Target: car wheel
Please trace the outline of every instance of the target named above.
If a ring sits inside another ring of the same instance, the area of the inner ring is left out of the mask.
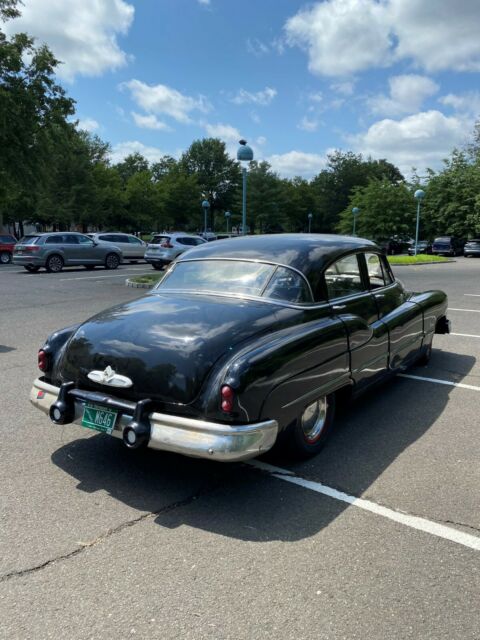
[[[117,254],[111,253],[106,256],[105,263],[105,268],[110,270],[117,269],[120,263],[120,260]]]
[[[95,265],[83,265],[87,270],[91,270],[95,269]]]
[[[60,255],[56,254],[49,256],[46,262],[46,268],[48,272],[58,273],[62,271],[64,265],[64,261]]]
[[[40,267],[32,265],[24,265],[25,270],[26,270],[31,273],[37,273]]]
[[[5,264],[7,264],[11,262],[12,258],[12,256],[10,252],[5,251],[0,253],[0,263]]]
[[[288,429],[286,433],[287,437],[286,443],[288,452],[298,458],[307,458],[317,454],[321,450],[332,430],[335,410],[335,396],[332,394],[323,396],[304,408],[302,413]]]

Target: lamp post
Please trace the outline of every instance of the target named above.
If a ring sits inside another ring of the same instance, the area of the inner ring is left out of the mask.
[[[253,160],[253,151],[249,145],[248,147],[246,140],[242,139],[239,142],[240,146],[237,151],[237,160],[243,163],[242,166],[242,180],[243,184],[242,199],[242,235],[246,235],[246,206],[247,184],[247,168],[246,163]]]
[[[225,215],[226,220],[227,234],[229,233],[229,222],[231,215],[232,214],[228,211],[226,211],[224,215]]]
[[[205,198],[202,202],[202,207],[204,211],[204,234],[206,240],[207,228],[207,223],[208,211],[210,207],[210,202],[206,199]]]
[[[421,200],[425,197],[425,193],[422,189],[415,190],[414,196],[417,201],[417,210],[416,225],[415,244],[415,248],[414,255],[417,256],[418,240],[419,233],[420,213]]]
[[[311,223],[313,216],[314,215],[310,212],[307,217],[308,217],[308,233],[311,233]]]
[[[360,208],[356,207],[354,207],[352,208],[353,220],[353,236],[357,235],[356,234],[356,220],[357,216],[360,212]]]

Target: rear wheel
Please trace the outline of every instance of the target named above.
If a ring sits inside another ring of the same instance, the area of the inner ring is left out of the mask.
[[[9,252],[5,251],[0,253],[0,263],[5,264],[6,264],[10,263],[12,259],[12,254]]]
[[[64,264],[63,258],[59,255],[56,254],[49,256],[46,262],[46,268],[48,272],[58,273],[62,271]]]
[[[120,263],[120,260],[117,254],[112,253],[107,255],[105,261],[105,265],[106,269],[112,270],[117,269]]]
[[[31,273],[35,273],[38,272],[39,268],[38,266],[30,265],[24,265],[24,267],[27,271]]]
[[[289,451],[297,458],[307,458],[317,454],[321,450],[325,443],[333,428],[333,424],[335,411],[335,397],[333,393],[329,395],[323,396],[305,407],[301,414],[287,430],[285,443]]]

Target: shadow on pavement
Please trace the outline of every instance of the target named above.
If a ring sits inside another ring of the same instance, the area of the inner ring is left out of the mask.
[[[185,525],[233,538],[251,541],[294,541],[312,536],[328,525],[347,508],[346,504],[308,492],[276,479],[242,463],[223,464],[152,451],[129,452],[119,440],[100,435],[70,442],[53,453],[52,462],[79,481],[78,489],[87,492],[105,491],[114,498],[140,511],[159,512],[154,522],[169,529]],[[293,464],[273,451],[262,458],[269,463],[293,469],[298,475],[323,482],[357,496],[361,495],[399,455],[427,431],[443,412],[454,387],[431,385],[430,390],[420,386],[408,387],[410,381],[394,378],[345,408],[338,417],[336,430],[324,450],[310,461]],[[201,497],[198,501],[186,501],[181,508],[160,510],[158,504],[166,504],[165,492],[179,484],[192,487],[192,498]],[[475,357],[452,354],[451,360],[456,370],[469,371],[475,362]]]

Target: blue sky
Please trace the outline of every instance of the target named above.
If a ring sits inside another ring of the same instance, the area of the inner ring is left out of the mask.
[[[152,161],[164,154],[178,156],[197,138],[214,135],[224,140],[230,153],[235,154],[239,137],[245,137],[254,148],[256,160],[268,160],[281,175],[312,177],[325,166],[326,154],[333,149],[349,149],[396,163],[407,175],[414,165],[421,175],[427,166],[437,168],[454,147],[467,141],[480,110],[480,3],[476,0],[329,0],[307,3],[290,0],[46,0],[24,0],[21,18],[6,25],[7,31],[24,30],[49,45],[62,62],[58,77],[76,102],[80,125],[112,144],[112,160],[119,160],[131,151],[139,151]]]

